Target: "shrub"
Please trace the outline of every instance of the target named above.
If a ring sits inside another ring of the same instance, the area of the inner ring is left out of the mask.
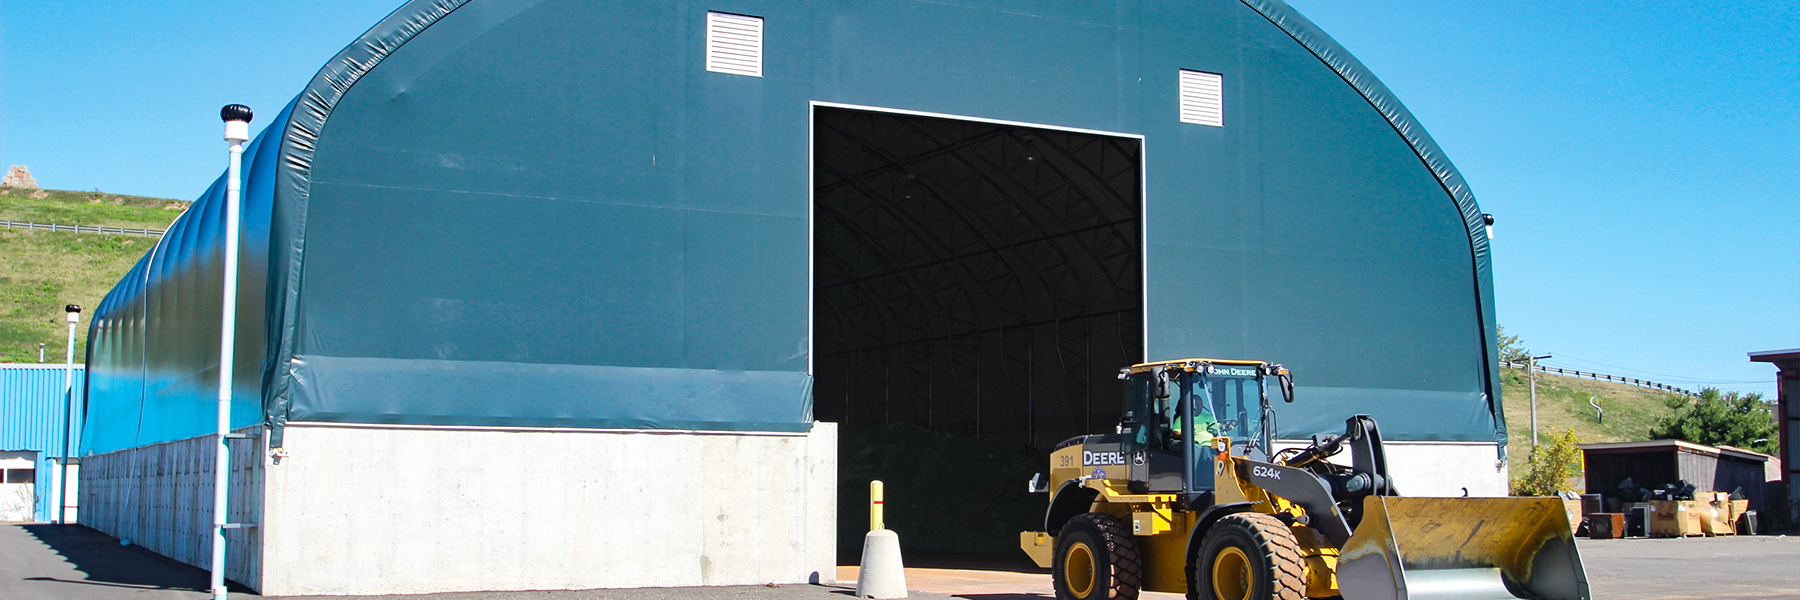
[[[1571,480],[1581,474],[1583,467],[1580,440],[1571,429],[1566,429],[1563,433],[1550,435],[1546,443],[1534,447],[1528,456],[1525,473],[1512,479],[1511,492],[1513,496],[1554,496],[1560,491],[1574,489]]]

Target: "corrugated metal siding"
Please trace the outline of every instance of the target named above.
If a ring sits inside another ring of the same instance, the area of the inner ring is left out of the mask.
[[[63,455],[64,399],[65,374],[63,365],[0,364],[0,451],[38,451],[39,455],[35,488],[37,492],[37,520],[48,520],[53,510],[52,468],[53,460]],[[78,433],[81,427],[83,366],[77,365],[73,374],[76,408],[73,427]]]

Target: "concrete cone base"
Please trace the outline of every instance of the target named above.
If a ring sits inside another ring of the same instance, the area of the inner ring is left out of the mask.
[[[883,529],[869,532],[866,536],[862,554],[862,560],[858,575],[856,595],[860,597],[882,599],[907,598],[907,591],[900,548],[897,533]]]

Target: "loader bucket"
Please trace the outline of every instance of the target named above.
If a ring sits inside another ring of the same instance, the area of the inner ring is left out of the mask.
[[[1505,600],[1515,598],[1546,600],[1590,600],[1586,577],[1562,502],[1556,498],[1417,498],[1372,496],[1365,498],[1362,520],[1340,552],[1337,577],[1343,600]]]

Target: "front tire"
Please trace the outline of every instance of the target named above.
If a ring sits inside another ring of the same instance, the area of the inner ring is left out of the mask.
[[[1287,525],[1272,515],[1246,512],[1227,515],[1213,524],[1203,541],[1198,552],[1188,563],[1189,600],[1303,600],[1305,591],[1305,577],[1298,545]]]
[[[1136,541],[1120,520],[1110,515],[1090,512],[1071,518],[1057,537],[1053,565],[1053,584],[1058,600],[1133,600],[1138,599],[1142,565]]]

